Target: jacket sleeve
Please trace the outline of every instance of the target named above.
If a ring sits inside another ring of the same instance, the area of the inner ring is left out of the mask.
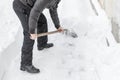
[[[57,3],[56,7],[50,8],[49,10],[52,20],[54,24],[57,29],[60,27],[60,22],[58,17],[57,6],[58,5]]]
[[[36,0],[36,1],[32,9],[31,10],[29,18],[29,32],[32,34],[36,33],[35,32],[35,28],[37,27],[37,23],[40,15],[45,8],[46,6],[49,2],[49,0]]]

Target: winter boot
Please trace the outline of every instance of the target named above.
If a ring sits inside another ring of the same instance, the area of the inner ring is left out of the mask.
[[[30,73],[39,73],[40,71],[40,70],[36,68],[32,65],[28,66],[23,66],[25,67],[21,66],[20,70],[29,72]]]
[[[53,43],[47,43],[47,44],[37,48],[39,49],[37,50],[43,50],[45,48],[49,48],[54,46]]]

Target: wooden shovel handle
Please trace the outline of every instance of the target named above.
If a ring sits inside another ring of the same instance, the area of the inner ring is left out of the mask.
[[[37,34],[37,37],[40,37],[52,34],[60,32],[57,30],[55,31],[54,31],[43,33]],[[64,29],[65,32],[67,29]]]

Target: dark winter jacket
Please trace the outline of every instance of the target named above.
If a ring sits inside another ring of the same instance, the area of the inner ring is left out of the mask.
[[[59,28],[60,24],[57,11],[58,3],[61,1],[59,0],[20,0],[23,4],[29,7],[31,7],[31,10],[29,18],[29,32],[32,34],[36,33],[35,32],[35,28],[37,27],[37,23],[40,15],[45,8],[48,8],[52,19],[54,24],[56,28]]]

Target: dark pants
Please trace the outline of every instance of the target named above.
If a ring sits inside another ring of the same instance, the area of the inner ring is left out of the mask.
[[[31,9],[22,4],[19,0],[14,0],[13,4],[13,8],[19,19],[22,25],[23,29],[23,33],[24,37],[23,44],[21,51],[22,51],[21,58],[21,66],[32,65],[32,58],[33,50],[34,40],[32,40],[30,39],[29,28],[28,23],[30,11]],[[37,33],[41,33],[46,32],[48,31],[47,26],[47,21],[44,15],[45,14],[41,14],[38,21]],[[37,46],[39,47],[43,45],[47,44],[48,39],[47,36],[43,36],[45,37],[41,37],[37,39]]]

